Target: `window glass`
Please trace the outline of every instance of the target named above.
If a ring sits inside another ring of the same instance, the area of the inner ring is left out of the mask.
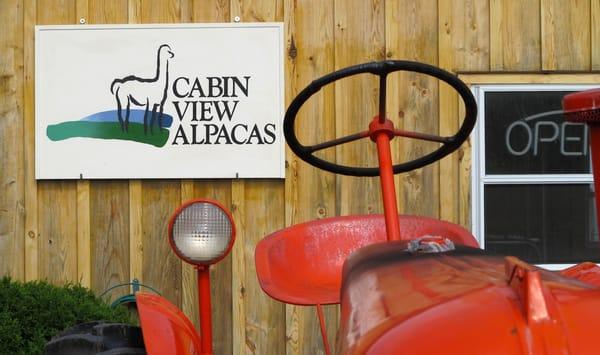
[[[592,184],[548,184],[544,185],[488,185],[484,186],[485,249],[504,255],[514,255],[528,262],[548,264],[557,263],[577,263],[585,260],[600,262],[600,246],[598,242],[598,233],[596,225],[594,200]]]
[[[495,92],[485,92],[485,169],[487,174],[590,174],[590,160],[588,136],[588,129],[586,125],[566,122],[561,112],[561,99],[568,91],[523,91]]]

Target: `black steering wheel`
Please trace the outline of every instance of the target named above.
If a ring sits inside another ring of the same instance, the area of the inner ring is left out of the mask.
[[[379,167],[356,167],[337,164],[318,158],[313,154],[317,151],[371,136],[369,131],[358,133],[310,146],[302,145],[297,138],[294,124],[298,111],[307,100],[324,86],[340,79],[350,76],[363,73],[371,73],[380,77],[379,103],[379,117],[381,124],[385,120],[386,104],[386,78],[389,73],[397,71],[416,72],[432,76],[447,83],[459,93],[465,105],[465,115],[462,125],[455,135],[447,137],[400,130],[394,130],[393,135],[440,143],[442,144],[438,149],[428,154],[410,161],[393,165],[393,170],[395,174],[419,168],[434,162],[455,151],[468,137],[476,122],[477,108],[474,97],[468,87],[456,76],[442,69],[423,63],[408,61],[395,61],[391,60],[360,64],[333,72],[315,80],[299,93],[289,106],[284,119],[284,133],[288,144],[294,153],[309,164],[327,171],[340,174],[354,176],[379,176]]]

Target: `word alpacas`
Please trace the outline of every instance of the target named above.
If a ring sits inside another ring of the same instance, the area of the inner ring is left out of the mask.
[[[118,118],[122,131],[128,131],[130,108],[131,104],[139,106],[145,106],[144,119],[144,133],[147,134],[148,124],[148,113],[151,109],[150,129],[151,133],[158,112],[158,125],[159,131],[162,124],[162,120],[164,104],[166,100],[169,81],[169,59],[173,58],[174,54],[168,45],[164,44],[158,47],[156,73],[154,78],[148,79],[130,75],[121,79],[117,78],[111,83],[111,92],[116,98],[118,114]],[[126,109],[124,120],[123,118],[122,109],[124,103]]]

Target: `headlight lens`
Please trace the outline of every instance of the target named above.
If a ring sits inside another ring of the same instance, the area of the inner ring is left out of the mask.
[[[230,215],[222,208],[214,203],[207,201],[192,201],[184,206],[179,212],[173,216],[170,231],[171,243],[176,253],[192,264],[198,264],[202,265],[211,264],[219,260],[227,254],[233,242],[234,234],[234,227]]]

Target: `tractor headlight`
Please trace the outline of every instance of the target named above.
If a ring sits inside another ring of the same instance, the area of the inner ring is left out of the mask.
[[[173,214],[169,226],[169,239],[171,246],[176,254],[187,262],[196,265],[207,265],[215,263],[225,257],[232,248],[235,237],[235,227],[230,213],[219,204],[209,200],[193,200],[185,203]]]

